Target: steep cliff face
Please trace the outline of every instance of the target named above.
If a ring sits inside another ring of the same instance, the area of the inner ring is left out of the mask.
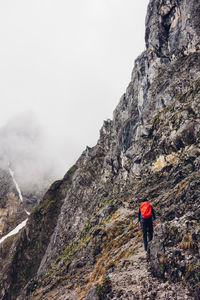
[[[199,181],[200,173],[200,91],[199,16],[200,4],[197,0],[186,1],[150,0],[146,20],[146,51],[136,60],[130,84],[114,112],[113,119],[104,122],[97,145],[92,148],[87,148],[73,167],[68,172],[62,181],[56,182],[49,190],[41,203],[30,216],[27,226],[13,244],[10,253],[10,261],[6,266],[1,281],[1,299],[38,299],[134,299],[180,299],[199,299],[200,279],[199,251],[200,247],[199,207],[200,185]],[[155,208],[159,220],[155,232],[155,236],[150,248],[150,262],[146,262],[141,242],[141,232],[136,226],[138,205],[144,198],[148,198]]]

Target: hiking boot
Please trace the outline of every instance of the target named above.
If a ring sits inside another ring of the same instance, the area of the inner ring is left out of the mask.
[[[147,263],[150,259],[150,249],[151,248],[147,247],[146,255]]]

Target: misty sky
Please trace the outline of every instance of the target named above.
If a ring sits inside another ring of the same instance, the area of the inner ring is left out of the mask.
[[[56,151],[60,151],[66,155],[66,169],[79,156],[86,146],[94,146],[98,138],[100,129],[105,119],[112,118],[112,113],[129,83],[135,58],[144,50],[144,24],[148,0],[56,0],[9,0],[0,2],[0,97],[1,104],[0,115],[0,126],[4,126],[13,117],[30,111],[34,113],[42,126],[52,138]]]

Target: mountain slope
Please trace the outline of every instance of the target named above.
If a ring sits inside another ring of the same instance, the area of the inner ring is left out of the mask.
[[[136,60],[130,84],[114,112],[113,119],[105,122],[100,132],[100,139],[95,147],[86,149],[74,166],[70,169],[62,180],[53,184],[41,203],[31,215],[25,229],[15,241],[10,252],[10,260],[1,279],[1,299],[38,299],[133,299],[163,299],[167,297],[171,299],[199,299],[200,283],[200,267],[199,263],[200,233],[199,221],[200,211],[199,199],[200,193],[199,185],[200,171],[200,95],[199,14],[200,6],[198,0],[186,1],[150,0],[146,20],[146,51]],[[141,233],[137,225],[137,214],[139,203],[147,197],[155,208],[158,218],[158,225],[155,230],[155,236],[150,248],[150,260],[147,264],[141,241]]]

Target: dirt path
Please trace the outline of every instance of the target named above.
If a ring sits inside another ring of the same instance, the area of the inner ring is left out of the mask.
[[[114,273],[110,273],[109,276],[112,282],[113,295],[112,299],[117,300],[121,299],[141,300],[145,299],[172,300],[176,300],[193,299],[189,294],[187,290],[184,286],[180,286],[180,284],[171,284],[160,282],[154,278],[152,278],[144,249],[141,243],[136,253],[124,260],[122,262],[115,271]]]

